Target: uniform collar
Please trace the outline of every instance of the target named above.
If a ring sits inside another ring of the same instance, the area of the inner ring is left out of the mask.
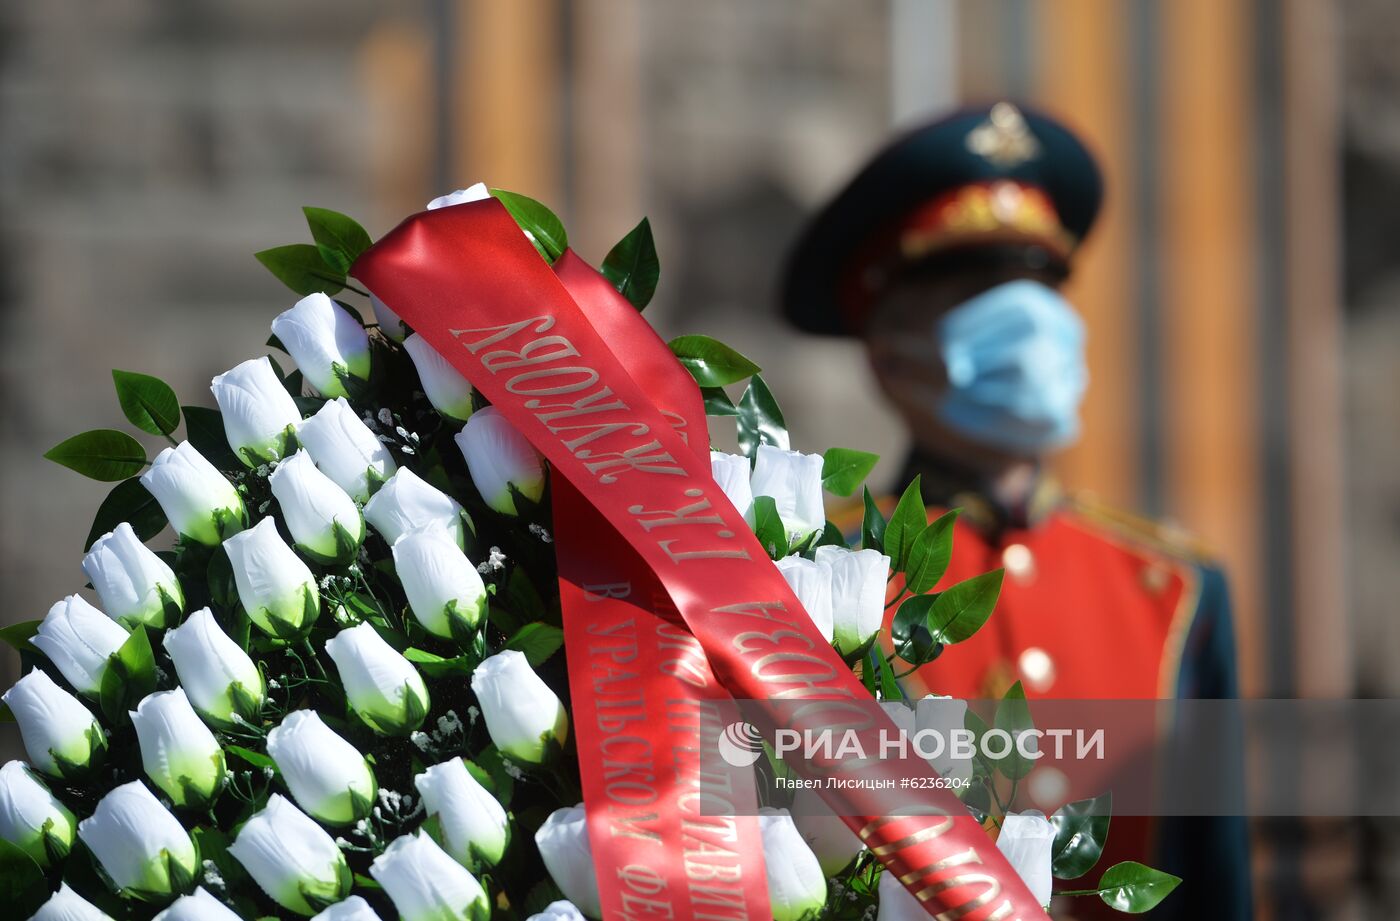
[[[920,477],[922,497],[926,505],[961,509],[961,520],[990,536],[996,536],[1013,529],[1032,529],[1041,524],[1063,502],[1063,493],[1055,479],[1041,469],[1037,471],[1035,483],[1024,501],[1010,504],[997,500],[983,475],[943,459],[924,454],[916,449],[910,453],[898,482],[901,486],[910,483],[916,475]]]

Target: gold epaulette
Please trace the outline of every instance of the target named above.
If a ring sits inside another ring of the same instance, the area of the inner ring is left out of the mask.
[[[1161,554],[1195,564],[1208,562],[1218,557],[1217,553],[1205,542],[1181,526],[1169,522],[1152,519],[1105,504],[1095,494],[1076,491],[1065,498],[1068,508],[1086,520],[1102,527],[1126,541],[1140,545]]]

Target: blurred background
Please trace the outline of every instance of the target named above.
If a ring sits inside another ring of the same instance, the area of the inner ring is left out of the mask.
[[[307,239],[300,204],[347,211],[378,235],[433,196],[481,180],[547,201],[566,219],[576,250],[595,261],[644,214],[652,218],[664,271],[649,317],[667,336],[700,330],[728,341],[763,365],[804,451],[851,444],[884,454],[877,481],[894,475],[904,449],[894,418],[880,406],[857,345],[795,336],[774,318],[776,272],[801,222],[892,132],[966,101],[1025,100],[1065,119],[1092,143],[1108,173],[1108,207],[1080,257],[1069,295],[1089,320],[1091,379],[1083,441],[1060,460],[1061,477],[1118,505],[1172,520],[1216,548],[1234,578],[1246,691],[1252,696],[1400,696],[1400,586],[1400,54],[1400,7],[1389,0],[705,0],[427,0],[389,4],[355,0],[191,2],[49,0],[0,6],[0,620],[31,620],[81,584],[78,561],[93,511],[108,489],[42,460],[40,453],[71,433],[121,420],[109,379],[112,366],[159,374],[191,401],[209,404],[208,378],[263,348],[268,321],[292,299],[250,256],[257,249]],[[1273,918],[1346,917],[1393,901],[1395,833],[1377,824],[1358,839],[1302,827],[1261,848],[1261,892]],[[15,660],[0,654],[0,684],[14,681]]]

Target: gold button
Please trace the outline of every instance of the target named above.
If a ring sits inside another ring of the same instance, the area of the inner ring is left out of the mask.
[[[1146,565],[1141,571],[1141,581],[1145,589],[1150,593],[1156,595],[1162,593],[1168,585],[1170,574],[1165,566],[1155,561]]]
[[[1035,560],[1030,550],[1025,544],[1015,543],[1005,547],[1002,553],[1002,561],[1005,571],[1016,581],[1023,584],[1032,581],[1035,576]]]
[[[1052,658],[1044,649],[1037,647],[1029,647],[1021,653],[1017,661],[1017,669],[1020,676],[1031,691],[1044,694],[1053,684],[1056,677],[1055,665]]]

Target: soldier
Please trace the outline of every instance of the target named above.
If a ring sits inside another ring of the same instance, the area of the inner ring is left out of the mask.
[[[1029,695],[1065,699],[1231,698],[1237,694],[1234,641],[1224,575],[1189,541],[1163,527],[1104,509],[1059,491],[1042,469],[1047,457],[1074,441],[1087,380],[1082,320],[1058,290],[1101,205],[1103,183],[1093,156],[1071,132],[1048,118],[1005,103],[962,111],[901,137],[877,155],[812,222],[800,240],[785,271],[782,300],[786,317],[802,331],[862,338],[877,382],[906,424],[913,444],[900,484],[919,476],[930,519],[950,508],[961,508],[946,585],[1001,566],[1006,574],[997,610],[985,629],[904,681],[910,697],[932,691],[967,698],[999,697],[1018,678]],[[1145,858],[1155,835],[1157,864],[1186,880],[1153,917],[1199,917],[1225,921],[1251,918],[1246,828],[1241,819],[1114,822],[1106,858]],[[1095,917],[1095,907],[1076,900],[1075,917]]]

